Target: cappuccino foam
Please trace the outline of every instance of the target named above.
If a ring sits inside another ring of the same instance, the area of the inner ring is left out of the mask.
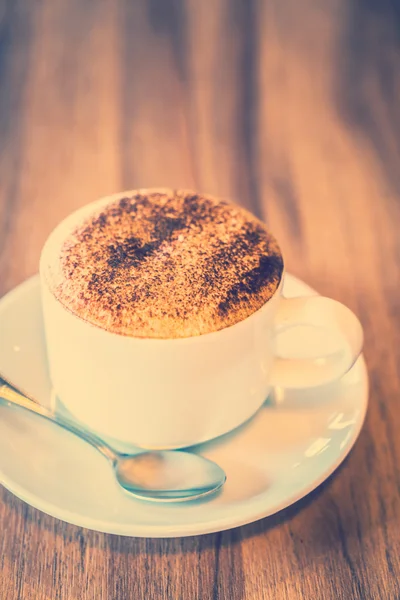
[[[185,190],[140,190],[133,193],[89,205],[82,218],[69,220],[70,226],[53,241],[44,272],[48,286],[59,302],[77,316],[94,325],[111,332],[135,337],[158,338],[182,338],[211,333],[240,322],[262,307],[278,289],[283,269],[283,261],[277,242],[260,221],[249,212],[234,204]]]

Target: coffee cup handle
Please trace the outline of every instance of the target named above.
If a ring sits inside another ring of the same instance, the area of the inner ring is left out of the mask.
[[[363,331],[359,320],[349,308],[332,299],[316,295],[314,296],[288,298],[282,297],[278,311],[275,329],[275,360],[273,365],[271,379],[272,385],[287,388],[309,388],[333,382],[349,371],[361,353],[363,342]]]

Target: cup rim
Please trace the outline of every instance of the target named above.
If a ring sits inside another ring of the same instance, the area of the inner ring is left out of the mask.
[[[206,333],[192,336],[172,338],[141,337],[110,331],[85,319],[73,311],[56,297],[50,287],[46,273],[45,257],[62,232],[66,233],[73,224],[86,214],[90,214],[95,210],[111,202],[136,193],[160,192],[161,193],[170,192],[175,188],[161,187],[152,188],[136,188],[103,196],[76,209],[61,220],[52,230],[45,241],[41,251],[39,262],[39,268],[41,287],[45,285],[48,292],[57,304],[74,317],[88,326],[118,338],[150,343],[193,343],[211,340],[223,332],[230,332],[246,325],[249,321],[259,317],[260,313],[264,312],[280,295],[283,287],[285,272],[285,262],[280,245],[273,234],[271,234],[278,246],[282,257],[283,265],[279,283],[271,297],[258,309],[244,319],[226,327]],[[183,192],[197,194],[195,190],[184,188],[176,188]],[[215,199],[215,196],[201,192],[202,197]],[[239,207],[247,212],[254,218],[253,214],[244,207]],[[230,200],[231,204],[238,204]]]

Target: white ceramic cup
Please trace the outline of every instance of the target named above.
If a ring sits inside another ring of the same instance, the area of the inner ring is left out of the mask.
[[[111,333],[80,319],[55,298],[46,279],[46,268],[73,224],[78,223],[103,203],[134,193],[130,191],[104,198],[80,209],[61,222],[50,235],[43,249],[40,264],[42,298],[50,375],[54,389],[61,402],[76,419],[99,434],[149,449],[186,447],[217,437],[235,428],[247,420],[261,407],[274,385],[301,388],[324,384],[339,378],[349,370],[361,352],[363,336],[360,322],[349,309],[334,300],[318,296],[287,299],[282,297],[282,282],[274,296],[257,311],[241,322],[216,332],[188,338],[168,339],[145,339]]]

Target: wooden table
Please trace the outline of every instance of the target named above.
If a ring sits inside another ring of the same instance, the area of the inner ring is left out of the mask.
[[[143,186],[191,187],[237,200],[264,218],[282,243],[288,268],[327,295],[342,301],[358,313],[366,329],[365,351],[372,385],[368,418],[358,443],[340,471],[311,496],[275,517],[228,532],[196,538],[153,541],[105,535],[65,524],[34,510],[3,489],[0,493],[0,600],[278,599],[335,600],[400,599],[400,376],[399,208],[400,198],[400,11],[387,0],[284,0],[25,0],[0,0],[0,294],[7,291],[37,271],[40,248],[53,226],[72,209],[109,192]]]

